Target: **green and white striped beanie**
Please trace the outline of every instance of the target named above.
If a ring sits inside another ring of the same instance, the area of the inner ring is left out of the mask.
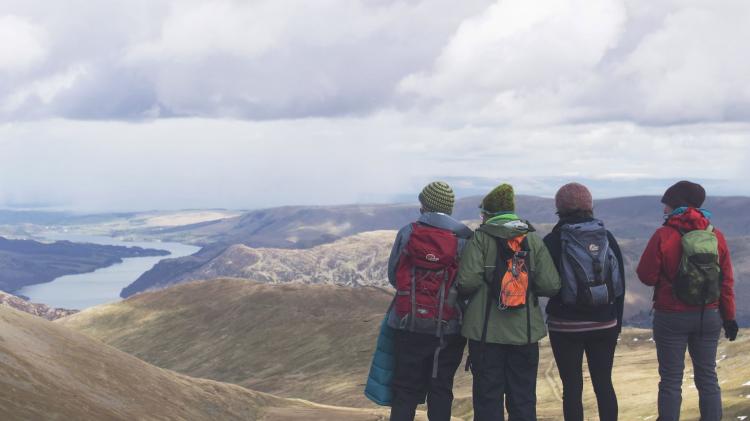
[[[419,200],[423,208],[427,211],[438,212],[450,215],[452,214],[455,201],[455,196],[453,190],[447,183],[440,181],[436,181],[428,184],[419,195]]]

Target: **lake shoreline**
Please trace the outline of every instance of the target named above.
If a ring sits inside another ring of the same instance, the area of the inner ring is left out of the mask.
[[[115,246],[160,251],[159,255],[144,255],[112,259],[110,264],[92,270],[59,276],[49,281],[26,285],[13,291],[15,295],[22,296],[30,302],[45,304],[51,307],[81,310],[96,305],[120,301],[120,291],[162,260],[180,257],[192,254],[200,247],[178,243],[155,241],[133,241],[104,236],[91,236],[53,232],[49,232],[43,239],[51,241],[67,241],[79,244],[87,244],[99,246]]]

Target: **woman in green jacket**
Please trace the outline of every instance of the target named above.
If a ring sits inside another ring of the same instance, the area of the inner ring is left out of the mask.
[[[539,354],[538,341],[546,335],[545,325],[538,301],[539,296],[552,296],[558,293],[561,286],[559,275],[547,249],[530,224],[516,216],[513,187],[503,183],[482,199],[481,209],[483,222],[463,251],[457,279],[460,294],[469,299],[463,322],[462,333],[469,341],[469,356],[473,379],[474,421],[504,421],[503,402],[507,395],[506,405],[511,419],[515,421],[536,421],[536,381]],[[508,297],[503,279],[509,271],[515,272],[516,267],[525,268],[527,283],[523,305],[507,305],[514,302],[501,297]],[[513,251],[509,245],[513,242],[522,244],[519,251]]]

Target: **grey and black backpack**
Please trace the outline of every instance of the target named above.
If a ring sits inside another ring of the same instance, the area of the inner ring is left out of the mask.
[[[621,275],[618,261],[613,251],[609,246],[608,234],[602,221],[594,219],[588,222],[561,225],[561,251],[560,272],[562,287],[560,292],[562,300],[565,305],[575,306],[592,307],[613,303],[615,298],[624,295],[624,281]]]

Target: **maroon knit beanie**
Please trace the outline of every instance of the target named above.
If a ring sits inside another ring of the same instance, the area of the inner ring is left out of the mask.
[[[591,193],[583,184],[575,183],[569,183],[561,187],[557,192],[555,196],[555,202],[558,213],[563,214],[579,210],[582,211],[593,211],[593,201]]]
[[[669,187],[664,194],[661,200],[662,203],[667,205],[674,209],[685,206],[689,207],[700,208],[705,200],[706,196],[705,189],[699,184],[683,180]]]

